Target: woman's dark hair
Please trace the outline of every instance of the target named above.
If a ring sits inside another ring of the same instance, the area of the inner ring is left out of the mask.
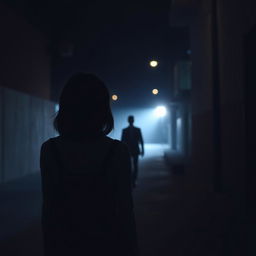
[[[114,126],[114,122],[110,106],[110,98],[108,90],[104,83],[96,76],[92,74],[78,73],[72,76],[68,81],[62,91],[59,102],[59,110],[54,121],[54,126],[60,135],[73,136],[77,137],[92,136],[102,133],[106,135],[110,133]]]

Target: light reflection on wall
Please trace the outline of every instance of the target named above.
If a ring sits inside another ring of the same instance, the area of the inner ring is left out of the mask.
[[[59,104],[55,104],[55,112],[56,114],[59,110]]]
[[[135,119],[134,126],[141,128],[141,129],[145,143],[168,143],[168,117],[157,118],[154,114],[155,108],[149,108],[147,109],[114,109],[113,112],[115,123],[115,127],[114,131],[110,135],[110,137],[120,140],[121,136],[122,129],[128,126],[127,118],[129,115],[133,115]]]
[[[183,150],[182,147],[182,143],[183,145],[182,140],[182,120],[181,118],[177,118],[176,122],[177,128],[177,137],[176,141],[177,145],[177,150],[181,152]]]

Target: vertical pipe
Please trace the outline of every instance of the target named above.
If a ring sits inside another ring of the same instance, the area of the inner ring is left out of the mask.
[[[171,146],[172,150],[177,150],[177,111],[176,106],[173,105],[172,107],[171,118],[171,140],[172,144]]]
[[[221,192],[223,188],[222,185],[222,178],[221,180],[222,173],[222,169],[221,171],[222,166],[221,143],[221,134],[220,99],[220,84],[219,61],[219,46],[218,27],[217,6],[218,0],[211,0],[211,17],[212,17],[211,21],[212,41],[212,80],[213,84],[212,88],[213,98],[213,133],[214,155],[214,188],[216,192]]]
[[[189,132],[189,124],[188,119],[189,117],[188,113],[188,109],[187,102],[184,102],[183,105],[183,112],[182,110],[183,122],[183,151],[185,159],[187,159],[188,155],[189,141],[188,130]]]
[[[1,170],[0,171],[1,179],[0,177],[1,182],[4,182],[5,180],[5,163],[4,165],[5,157],[5,130],[4,132],[5,126],[5,90],[2,86],[0,94],[1,99],[0,104],[1,104],[0,109],[1,113],[0,117],[1,117],[0,123],[1,127],[1,139],[0,143],[1,151],[0,149],[1,155],[1,161],[0,166]]]

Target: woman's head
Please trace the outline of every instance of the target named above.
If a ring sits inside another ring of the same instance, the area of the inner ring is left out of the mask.
[[[54,121],[54,126],[61,136],[62,135],[80,137],[96,135],[103,132],[106,136],[113,129],[114,123],[110,107],[110,99],[108,90],[103,82],[95,75],[82,73],[77,73],[69,79],[62,91],[59,102],[59,110]]]

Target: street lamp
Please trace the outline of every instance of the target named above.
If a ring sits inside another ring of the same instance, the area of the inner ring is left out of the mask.
[[[153,89],[152,92],[152,94],[157,95],[159,93],[158,89]]]
[[[154,60],[151,60],[149,64],[150,64],[150,66],[154,68],[158,66],[158,61]]]
[[[161,118],[159,117],[164,117],[167,113],[166,107],[162,106],[159,106],[155,108],[154,113],[156,117]]]
[[[112,94],[112,99],[113,101],[117,101],[118,100],[118,96],[114,94],[113,96]]]

